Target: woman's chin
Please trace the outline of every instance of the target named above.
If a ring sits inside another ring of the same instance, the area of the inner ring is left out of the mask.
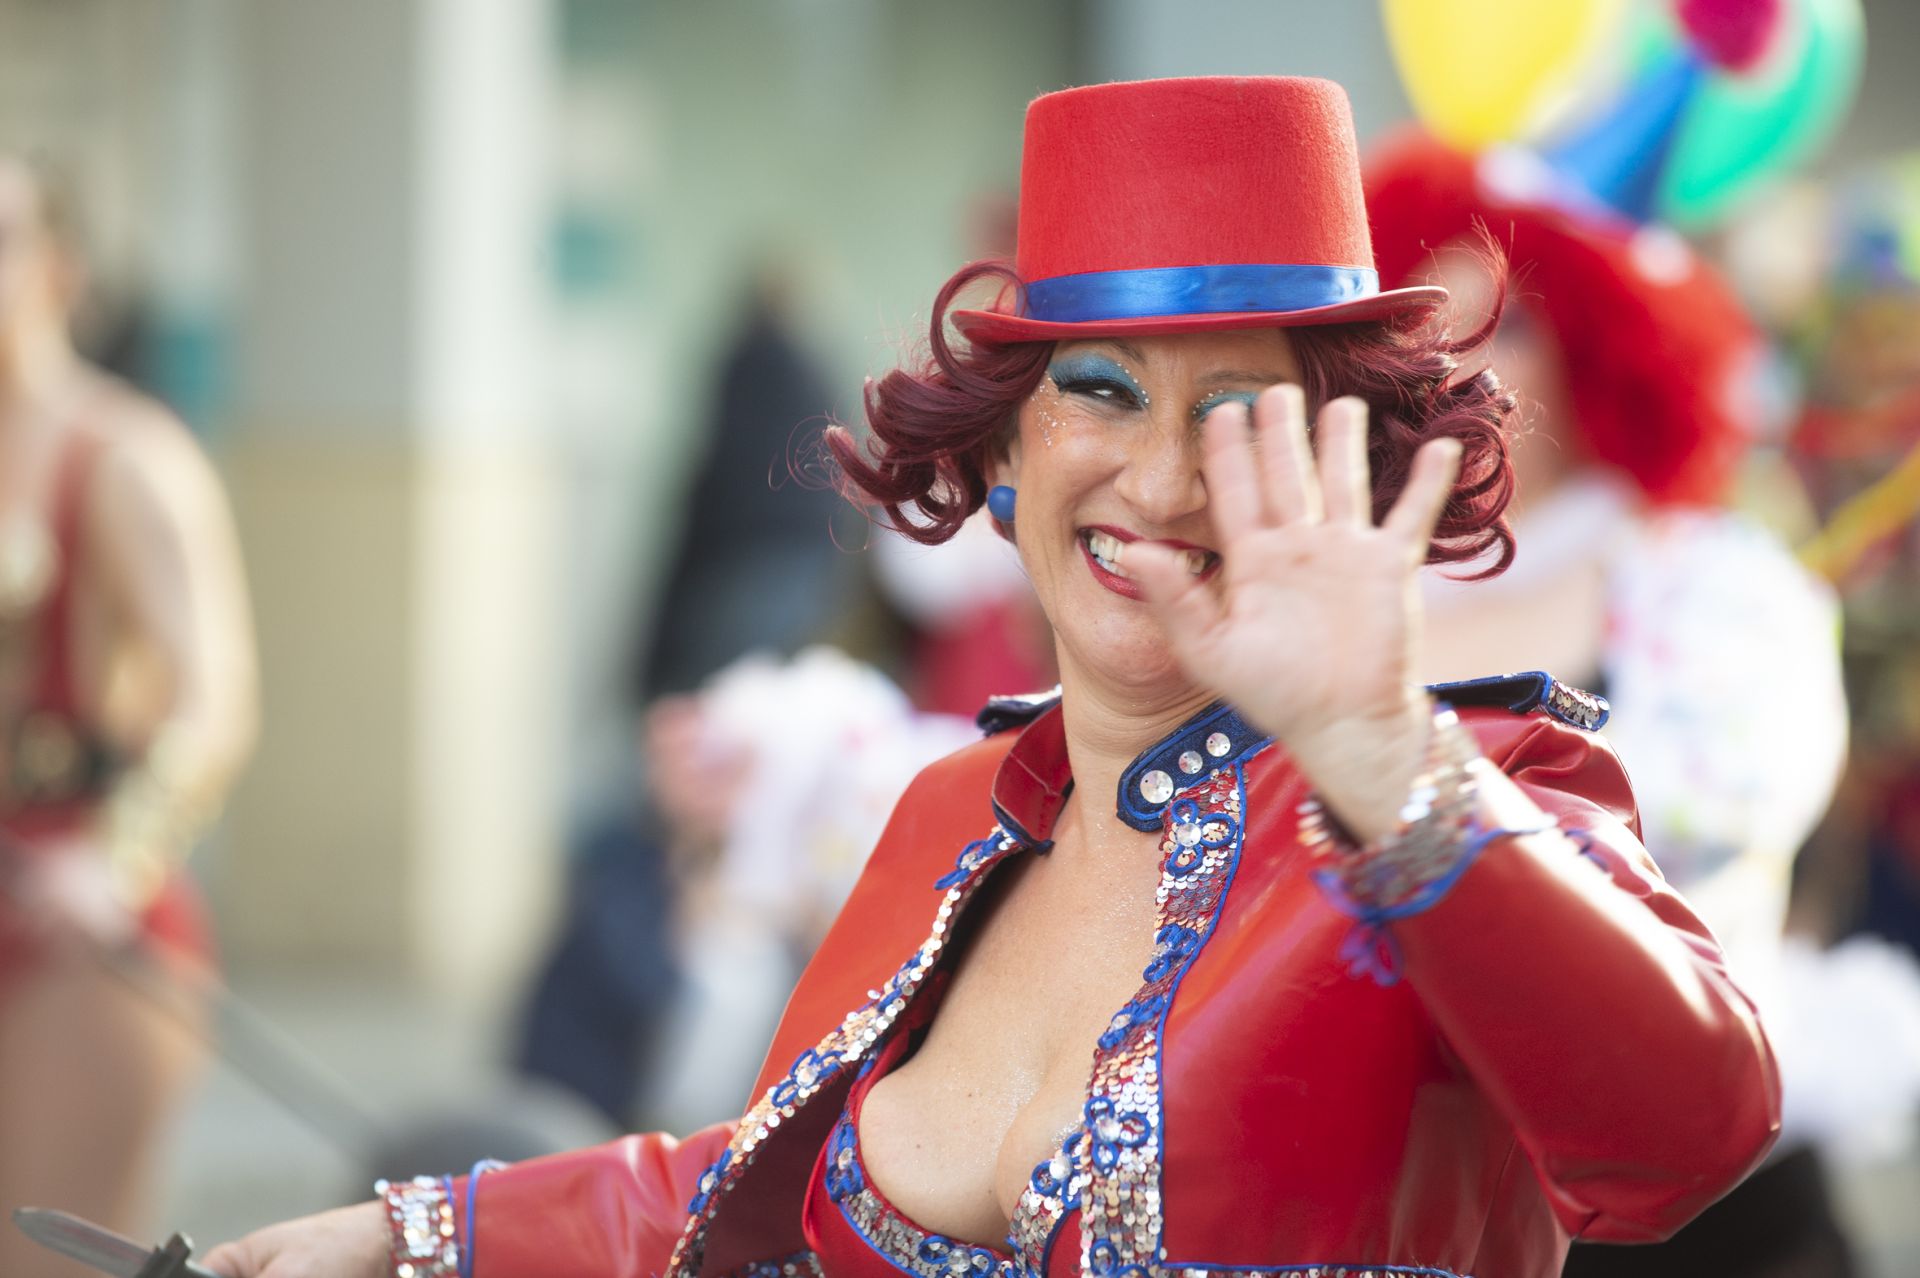
[[[1163,630],[1140,605],[1137,615],[1124,618],[1102,618],[1103,624],[1088,627],[1070,626],[1060,636],[1073,664],[1085,673],[1110,686],[1149,689],[1159,696],[1189,682]]]

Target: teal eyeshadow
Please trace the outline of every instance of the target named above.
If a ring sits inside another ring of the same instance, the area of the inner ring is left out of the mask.
[[[1240,403],[1246,406],[1250,413],[1259,393],[1247,390],[1246,392],[1219,392],[1208,396],[1197,404],[1193,411],[1196,420],[1203,420],[1210,411],[1225,403]]]
[[[1085,383],[1110,382],[1126,387],[1143,406],[1149,401],[1145,391],[1123,365],[1109,357],[1095,353],[1079,353],[1059,357],[1049,367],[1049,376],[1057,388],[1063,390]]]

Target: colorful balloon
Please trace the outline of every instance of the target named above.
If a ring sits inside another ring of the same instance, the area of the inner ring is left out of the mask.
[[[1405,87],[1418,115],[1440,138],[1467,149],[1528,136],[1569,97],[1584,68],[1605,49],[1624,12],[1622,0],[1382,0],[1389,41]]]
[[[1775,47],[1749,73],[1715,73],[1704,78],[1688,109],[1682,113],[1661,180],[1656,205],[1661,216],[1689,230],[1711,224],[1753,190],[1808,157],[1839,126],[1857,91],[1863,63],[1864,29],[1860,0],[1789,0],[1784,29]]]

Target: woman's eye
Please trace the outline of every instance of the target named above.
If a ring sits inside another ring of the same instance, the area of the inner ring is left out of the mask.
[[[1117,380],[1102,378],[1079,378],[1056,382],[1062,393],[1087,396],[1109,403],[1130,407],[1139,407],[1140,398],[1132,387]]]
[[[1258,394],[1251,392],[1223,392],[1208,396],[1197,404],[1192,412],[1196,421],[1203,421],[1212,410],[1226,403],[1238,403],[1244,405],[1250,413]]]

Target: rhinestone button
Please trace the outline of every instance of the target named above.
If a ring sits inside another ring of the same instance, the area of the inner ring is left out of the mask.
[[[1157,768],[1144,774],[1140,779],[1139,786],[1142,795],[1149,804],[1163,804],[1172,797],[1174,790],[1172,779],[1168,773]]]
[[[1208,753],[1216,758],[1224,757],[1231,749],[1231,741],[1224,733],[1214,732],[1206,738],[1205,746]]]
[[[1203,757],[1197,751],[1189,750],[1184,752],[1179,756],[1178,765],[1182,772],[1191,775],[1199,773],[1204,765]]]

